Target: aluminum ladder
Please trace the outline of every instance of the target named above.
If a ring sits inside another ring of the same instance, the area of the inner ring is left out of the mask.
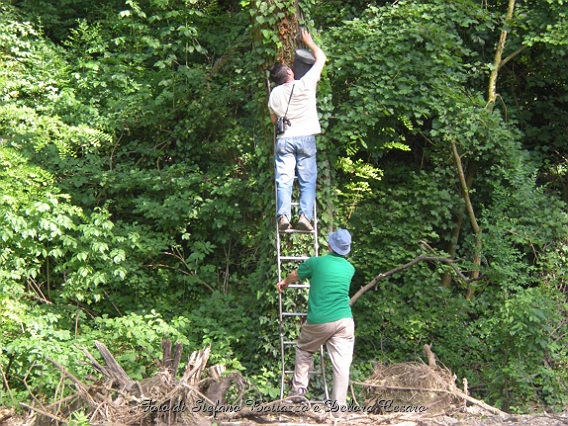
[[[287,323],[294,320],[296,327],[296,332],[299,328],[299,324],[304,321],[307,315],[307,304],[309,284],[299,282],[288,285],[288,289],[279,294],[279,316],[281,359],[281,371],[280,400],[284,399],[287,378],[291,381],[295,369],[286,369],[286,356],[289,349],[295,349],[296,344],[295,337],[291,336],[293,332]],[[316,203],[314,203],[313,222],[314,231],[306,231],[291,228],[285,231],[279,231],[277,219],[276,224],[276,234],[278,282],[292,270],[298,267],[300,263],[310,257],[309,253],[297,254],[298,246],[311,246],[312,256],[318,256],[319,252]],[[314,359],[314,368],[310,373],[310,389],[313,388],[314,376],[320,376],[323,389],[319,389],[319,394],[323,396],[323,401],[317,398],[314,402],[322,402],[329,399],[329,393],[325,373],[325,366],[324,345],[321,346],[318,360]],[[293,217],[295,212],[298,217],[299,203],[292,201]],[[294,192],[300,192],[296,184]],[[295,244],[294,239],[299,240],[300,244]],[[318,366],[315,361],[320,361]],[[292,293],[292,301],[289,300]],[[310,238],[311,242],[306,241]],[[296,309],[291,310],[292,306]]]

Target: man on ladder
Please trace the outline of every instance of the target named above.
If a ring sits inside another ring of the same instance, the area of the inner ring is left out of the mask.
[[[313,66],[300,80],[295,80],[294,70],[281,63],[274,64],[270,70],[270,80],[277,84],[270,94],[268,106],[272,122],[276,124],[279,118],[284,125],[281,129],[278,125],[275,150],[275,165],[277,193],[277,212],[278,228],[282,233],[291,227],[291,201],[295,172],[297,173],[300,190],[298,230],[313,231],[312,220],[315,200],[317,173],[315,134],[322,133],[316,106],[316,88],[326,61],[326,55],[314,42],[310,34],[302,29],[301,40],[311,51],[315,59]]]
[[[289,285],[306,279],[310,279],[307,319],[302,325],[296,348],[296,360],[291,394],[285,402],[298,403],[304,402],[313,355],[325,344],[330,357],[333,369],[332,407],[336,408],[336,413],[341,413],[341,408],[345,407],[354,345],[354,323],[350,306],[349,289],[355,270],[351,263],[344,258],[351,250],[351,236],[347,230],[339,229],[328,236],[329,254],[319,257],[311,257],[276,284],[279,293]]]

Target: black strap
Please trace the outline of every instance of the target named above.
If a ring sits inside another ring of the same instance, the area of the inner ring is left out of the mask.
[[[288,102],[287,108],[284,116],[284,119],[286,119],[287,114],[288,110],[291,100],[292,95],[294,90],[295,84],[294,84],[292,88]]]

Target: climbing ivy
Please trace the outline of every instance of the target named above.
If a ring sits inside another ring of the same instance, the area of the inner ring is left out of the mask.
[[[267,68],[276,60],[291,62],[300,25],[309,29],[329,58],[318,88],[318,108],[324,132],[318,136],[318,211],[321,249],[325,249],[327,230],[346,226],[355,237],[350,260],[357,266],[353,292],[379,274],[426,253],[452,257],[467,279],[457,276],[451,267],[422,263],[383,281],[354,305],[358,339],[352,376],[364,379],[375,361],[396,362],[421,358],[421,346],[427,342],[459,379],[467,378],[475,395],[508,410],[565,406],[565,370],[566,208],[566,11],[562,0],[521,3],[504,27],[507,2],[384,1],[254,0],[237,2],[185,0],[102,1],[94,8],[79,0],[10,2],[0,5],[0,218],[0,327],[0,366],[6,377],[2,403],[27,399],[29,389],[41,389],[47,400],[60,381],[57,372],[43,359],[56,358],[78,374],[87,373],[74,342],[90,345],[94,339],[104,340],[132,376],[143,377],[160,350],[159,339],[165,335],[181,340],[188,351],[211,343],[214,359],[246,374],[270,399],[278,396],[280,359],[276,281],[272,126],[267,113]],[[494,105],[487,107],[487,84],[501,30],[509,30]],[[302,254],[310,243],[296,238],[289,249]]]

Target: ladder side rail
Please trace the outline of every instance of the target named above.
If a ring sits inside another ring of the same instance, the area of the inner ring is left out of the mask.
[[[281,360],[280,401],[284,398],[284,392],[286,377],[287,374],[291,374],[295,370],[286,370],[285,365],[285,354],[286,346],[295,346],[297,343],[285,339],[284,320],[288,317],[307,317],[307,312],[284,312],[283,295],[279,292],[279,318],[280,338]],[[309,256],[283,256],[281,246],[282,241],[278,227],[278,220],[276,220],[276,234],[277,256],[278,280],[280,281],[283,276],[282,272],[283,262],[308,260]],[[314,231],[307,231],[289,230],[283,232],[285,233],[313,233],[313,248],[314,256],[319,256],[318,226],[316,201],[314,204],[313,220]],[[320,348],[320,368],[318,372],[313,373],[321,375],[324,389],[325,400],[329,399],[329,393],[327,381],[325,373],[325,350],[323,344]],[[309,285],[298,282],[288,286],[289,288],[298,289],[309,288]],[[277,187],[275,184],[275,193],[276,205],[278,196]],[[292,202],[292,207],[299,207],[299,202]],[[297,181],[297,175],[293,178]]]
[[[280,389],[280,399],[282,401],[285,382],[285,355],[284,338],[283,309],[283,296],[281,292],[278,293],[279,315],[279,327],[280,349],[281,374]],[[278,283],[282,278],[281,248],[280,234],[278,227],[278,220],[276,220],[275,231],[276,229],[277,267],[277,274]],[[274,182],[276,209],[278,208],[278,190],[276,182]],[[276,150],[276,138],[274,141]]]

